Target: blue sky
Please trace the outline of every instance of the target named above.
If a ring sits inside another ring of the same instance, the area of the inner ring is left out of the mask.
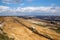
[[[60,0],[0,0],[0,15],[56,15],[60,16]]]
[[[0,5],[13,7],[18,7],[22,5],[20,4],[25,4],[21,6],[24,6],[22,7],[27,6],[51,6],[53,4],[56,6],[60,6],[60,0],[30,0],[32,1],[22,0],[23,1],[19,0],[17,0],[22,2],[15,2],[15,4],[13,3],[8,4],[9,2],[2,3],[5,1],[1,0],[0,3]],[[14,1],[15,0],[13,0],[13,1]]]

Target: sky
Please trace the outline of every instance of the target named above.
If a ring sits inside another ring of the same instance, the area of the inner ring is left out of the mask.
[[[4,15],[9,16],[26,16],[30,15],[34,16],[41,15],[46,16],[47,15],[51,16],[49,15],[56,16],[60,16],[60,0],[0,0],[0,16],[6,16]]]

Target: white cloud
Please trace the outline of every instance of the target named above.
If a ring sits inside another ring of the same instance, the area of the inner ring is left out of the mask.
[[[0,6],[0,12],[6,11],[9,10],[9,7],[5,6]]]
[[[27,2],[31,2],[35,0],[26,0]]]
[[[19,7],[15,10],[18,10],[22,12],[40,12],[51,13],[49,12],[53,13],[60,12],[60,7],[54,7],[56,8],[52,7],[29,7],[19,8]]]
[[[32,15],[33,14],[34,15],[38,13],[41,14],[55,14],[53,15],[57,14],[60,15],[59,12],[60,14],[60,7],[26,7],[20,8],[22,7],[15,8],[11,8],[7,6],[0,6],[0,16],[1,14],[5,15],[3,14],[7,15],[5,14],[9,15],[7,14],[12,15],[23,15],[21,14],[26,15],[30,15],[28,14]]]
[[[12,4],[23,3],[24,0],[6,0],[2,0],[2,2],[8,4]],[[34,0],[25,0],[27,2],[32,2]]]
[[[23,6],[24,4],[25,3],[21,3],[20,6]]]
[[[23,1],[21,0],[2,0],[2,2],[8,4],[12,4],[21,3]]]

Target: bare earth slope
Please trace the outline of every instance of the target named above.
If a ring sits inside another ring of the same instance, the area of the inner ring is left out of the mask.
[[[18,17],[2,17],[2,19],[0,18],[0,21],[1,23],[0,24],[3,26],[3,29],[5,33],[7,33],[8,36],[14,38],[15,40],[60,40],[60,34],[59,34],[52,30],[39,26],[28,21],[26,19],[23,19],[23,18],[18,18]],[[4,20],[1,22],[1,20]],[[2,24],[1,23],[2,23]]]

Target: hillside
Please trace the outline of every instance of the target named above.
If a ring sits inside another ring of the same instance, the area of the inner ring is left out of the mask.
[[[4,30],[2,31],[6,33],[6,36],[7,34],[9,38],[15,38],[12,40],[60,40],[60,34],[55,31],[42,26],[37,25],[31,22],[26,19],[17,17],[0,17],[0,27]],[[32,20],[32,19],[31,18],[31,20]]]

